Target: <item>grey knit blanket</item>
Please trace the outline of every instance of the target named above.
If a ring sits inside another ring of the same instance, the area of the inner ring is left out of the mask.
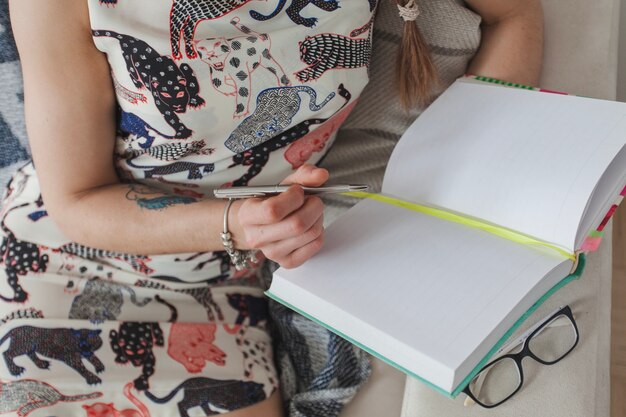
[[[392,150],[402,133],[419,114],[420,110],[405,112],[401,107],[394,93],[394,72],[397,49],[401,38],[402,22],[398,16],[394,0],[381,0],[374,27],[372,62],[370,68],[371,81],[361,97],[359,103],[340,131],[334,145],[321,165],[331,171],[331,181],[337,183],[369,183],[375,191],[380,190],[384,169]],[[368,355],[350,343],[277,303],[271,302],[276,359],[281,377],[283,399],[291,417],[335,417],[354,396],[371,373]],[[468,63],[477,50],[480,40],[479,17],[464,7],[459,0],[422,0],[418,2],[421,12],[417,22],[430,47],[443,81],[440,91],[465,72]],[[8,0],[0,0],[0,122],[0,195],[12,173],[29,158],[29,154],[23,115],[23,90],[19,62],[8,19]],[[327,198],[326,224],[356,202],[344,197]],[[275,265],[267,265],[267,286]]]
[[[9,22],[8,5],[8,0],[0,0],[0,87],[0,135],[0,195],[1,195],[12,173],[29,159],[29,155],[23,111],[23,88],[21,72],[19,61]]]

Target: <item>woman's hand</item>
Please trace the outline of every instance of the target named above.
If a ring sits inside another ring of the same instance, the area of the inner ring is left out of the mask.
[[[245,237],[245,242],[240,242],[247,248],[252,248],[261,250],[265,256],[286,268],[294,268],[302,264],[321,249],[324,235],[323,220],[324,204],[319,197],[305,195],[300,185],[315,187],[323,185],[327,180],[329,175],[327,170],[307,164],[301,167],[294,173],[284,180],[282,184],[295,184],[286,191],[276,196],[263,199],[254,198],[234,203],[232,209],[238,221],[239,235]]]

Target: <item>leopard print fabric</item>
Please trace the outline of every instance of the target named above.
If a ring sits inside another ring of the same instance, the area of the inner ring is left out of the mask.
[[[0,266],[4,266],[7,282],[14,293],[12,297],[7,297],[0,294],[0,299],[5,301],[22,302],[26,301],[28,295],[19,284],[18,277],[31,273],[45,272],[47,268],[48,255],[42,253],[41,248],[36,244],[17,239],[13,232],[9,228],[4,219],[0,219],[0,227],[4,234],[0,248]],[[12,211],[27,206],[23,204],[11,208],[7,210],[7,214]]]
[[[130,296],[131,302],[137,306],[142,307],[148,304],[152,298],[146,298],[142,300],[137,300],[136,293],[131,287],[122,285],[112,282],[108,282],[97,279],[94,279],[87,282],[81,294],[76,297],[73,302],[69,314],[69,318],[74,319],[86,319],[96,323],[104,322],[106,320],[115,320],[119,316],[124,300],[123,291],[126,291]]]
[[[334,95],[341,84],[352,94],[351,102],[357,99],[368,80],[368,66],[371,53],[371,23],[377,0],[356,0],[350,3],[331,0],[277,0],[265,2],[249,0],[209,1],[173,0],[166,4],[150,4],[151,11],[142,16],[129,17],[145,0],[98,4],[90,0],[94,43],[109,56],[120,109],[115,163],[120,176],[127,180],[158,182],[160,187],[173,192],[173,183],[209,197],[215,188],[247,181],[251,185],[279,182],[293,171],[294,164],[285,154],[287,147],[269,146],[263,155],[271,163],[259,164],[247,175],[248,166],[242,163],[230,163],[234,157],[273,140],[302,129],[306,120],[329,120],[345,103]],[[164,158],[152,148],[163,149],[164,145],[176,148],[191,142],[205,145],[177,158]],[[321,149],[306,153],[308,163],[318,162],[333,144],[334,131]],[[170,26],[153,31],[139,30],[149,22],[158,21],[158,16],[165,16]],[[307,104],[312,97],[320,97],[313,107]],[[308,124],[313,131],[319,124]]]
[[[131,147],[127,148],[123,151],[125,158],[132,159],[138,156],[147,154],[152,158],[162,161],[175,161],[189,155],[209,155],[215,150],[207,149],[206,150],[204,141],[196,141],[189,143],[179,143],[163,144],[143,150],[138,150]]]
[[[311,132],[311,129],[328,121],[330,118],[319,119],[318,118],[306,120],[282,133],[280,136],[272,138],[266,142],[251,149],[241,152],[234,156],[231,166],[241,165],[249,167],[247,172],[229,185],[236,186],[247,186],[250,180],[260,173],[262,169],[267,163],[271,154],[275,151],[288,146],[306,136]],[[346,100],[344,105],[350,102],[351,94],[345,89],[343,85],[340,85],[336,93]],[[342,107],[334,116],[346,107]]]
[[[137,390],[144,390],[149,388],[149,377],[154,374],[155,370],[156,359],[153,352],[153,348],[164,346],[164,339],[163,332],[158,323],[142,322],[125,322],[120,325],[119,330],[111,330],[109,335],[111,348],[116,355],[115,362],[122,364],[130,364],[136,367],[142,367],[141,375],[134,380],[134,385]]]
[[[253,75],[257,70],[264,69],[276,77],[275,85],[282,86],[291,85],[290,81],[281,66],[271,55],[271,40],[269,35],[255,32],[240,23],[239,18],[234,18],[230,23],[246,36],[240,36],[233,38],[212,38],[198,41],[196,45],[201,60],[209,66],[214,88],[225,96],[232,96],[234,91],[236,99],[234,117],[243,117],[249,114],[250,101],[258,87],[258,83],[252,83],[262,77]]]
[[[317,111],[321,109],[335,96],[334,92],[329,94],[320,104],[316,103],[317,95],[314,89],[306,86],[297,86],[293,87],[283,87],[264,90],[257,98],[256,112],[244,120],[230,136],[225,143],[226,147],[234,152],[243,152],[271,139],[279,132],[283,131],[288,127],[300,108],[302,99],[299,93],[304,93],[308,95],[310,111]]]
[[[304,18],[300,13],[303,9],[311,4],[324,11],[331,12],[337,10],[340,6],[338,0],[292,0],[291,4],[286,8],[286,13],[295,24],[301,25],[309,28],[315,26],[319,18],[313,17]],[[251,11],[250,14],[254,19],[263,21],[273,18],[280,13],[286,4],[288,0],[279,0],[277,7],[270,15],[265,16],[256,11]]]
[[[311,37],[307,37],[304,41],[300,43],[300,59],[310,66],[295,73],[298,80],[302,82],[307,82],[318,79],[323,76],[325,72],[335,69],[344,69],[368,67],[371,57],[371,21],[368,24],[361,28],[353,30],[349,37],[341,35],[325,33]],[[367,38],[356,38],[364,32],[369,32]]]
[[[56,251],[68,254],[76,255],[85,259],[93,259],[97,258],[102,259],[112,259],[125,262],[131,266],[135,271],[146,274],[154,271],[146,265],[150,258],[148,256],[140,255],[136,255],[114,252],[86,246],[73,242],[64,245]]]
[[[128,410],[130,395],[141,400],[149,415],[194,415],[233,411],[269,398],[278,386],[260,267],[237,272],[224,252],[207,252],[170,254],[130,253],[85,245],[68,237],[48,212],[34,164],[28,163],[17,171],[0,203],[0,391],[27,388],[46,397],[45,402],[26,395],[15,395],[0,405],[0,413],[45,417]],[[355,33],[372,19],[374,0],[239,0],[219,1],[87,0],[93,45],[106,56],[117,101],[116,134],[111,160],[121,182],[134,191],[144,184],[171,193],[163,200],[135,192],[129,202],[143,209],[163,209],[212,196],[213,190],[231,183],[256,185],[280,182],[303,162],[317,163],[331,147],[337,127],[354,106],[368,80],[366,46],[370,32]],[[347,49],[329,57],[338,64],[327,63],[321,72],[309,69],[312,59],[328,57],[318,50],[311,56],[301,56],[300,44],[331,35],[328,46]],[[139,229],[121,216],[110,227]],[[99,212],[80,217],[87,225],[94,217],[111,215]],[[304,70],[312,72],[304,82],[297,77]],[[174,338],[185,351],[168,346]],[[193,367],[185,359],[199,362]]]
[[[202,21],[216,19],[226,15],[252,0],[233,0],[226,2],[218,0],[207,0],[200,2],[193,0],[174,0],[170,14],[170,20],[171,42],[172,56],[178,60],[182,58],[180,47],[181,34],[184,40],[186,57],[191,58],[197,58],[197,53],[193,43],[197,25]]]

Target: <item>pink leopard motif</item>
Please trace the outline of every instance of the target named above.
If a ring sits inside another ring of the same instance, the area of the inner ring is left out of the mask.
[[[319,127],[291,144],[286,151],[284,155],[285,159],[291,164],[294,170],[298,168],[308,161],[315,152],[320,152],[325,148],[328,141],[335,131],[341,126],[356,104],[357,100],[340,111],[333,117]]]
[[[217,329],[217,325],[213,323],[202,324],[190,323],[174,323],[171,327],[168,342],[168,348],[167,353],[173,359],[179,362],[191,373],[198,373],[202,371],[207,361],[212,362],[219,366],[225,366],[226,353],[213,344],[215,340],[215,333]]]

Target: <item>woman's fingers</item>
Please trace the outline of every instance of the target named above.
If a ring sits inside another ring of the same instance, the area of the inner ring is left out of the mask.
[[[297,267],[301,265],[321,250],[323,243],[324,236],[322,233],[318,238],[304,246],[295,250],[285,258],[277,262],[283,267],[289,269]]]
[[[318,197],[307,197],[303,205],[299,208],[277,223],[256,227],[249,230],[247,234],[248,243],[256,247],[260,247],[280,241],[296,237],[308,231],[323,214],[324,206],[322,200]]]
[[[269,198],[263,199],[256,198],[247,200],[243,203],[239,213],[239,219],[242,224],[253,225],[266,225],[278,223],[290,214],[298,209],[304,204],[305,200],[304,193],[301,187],[293,185],[285,192]]]
[[[303,164],[298,170],[287,177],[281,184],[299,184],[305,186],[315,187],[323,185],[329,179],[329,172],[325,169],[316,167],[315,165],[309,164]]]
[[[329,174],[327,170],[318,168],[309,164],[305,164],[284,180],[282,184],[294,184],[287,191],[276,196],[264,199],[255,198],[246,200],[237,210],[237,217],[239,225],[242,229],[249,247],[261,250],[267,258],[277,262],[282,266],[289,268],[293,268],[300,265],[320,250],[323,242],[323,216],[324,204],[319,197],[311,196],[305,197],[301,186],[321,186],[327,181]]]
[[[266,245],[262,248],[263,253],[269,258],[277,261],[282,265],[282,260],[288,259],[291,254],[301,248],[306,246],[320,237],[324,233],[323,220],[323,216],[320,215],[316,221],[306,230],[293,237],[277,241],[273,243]]]

